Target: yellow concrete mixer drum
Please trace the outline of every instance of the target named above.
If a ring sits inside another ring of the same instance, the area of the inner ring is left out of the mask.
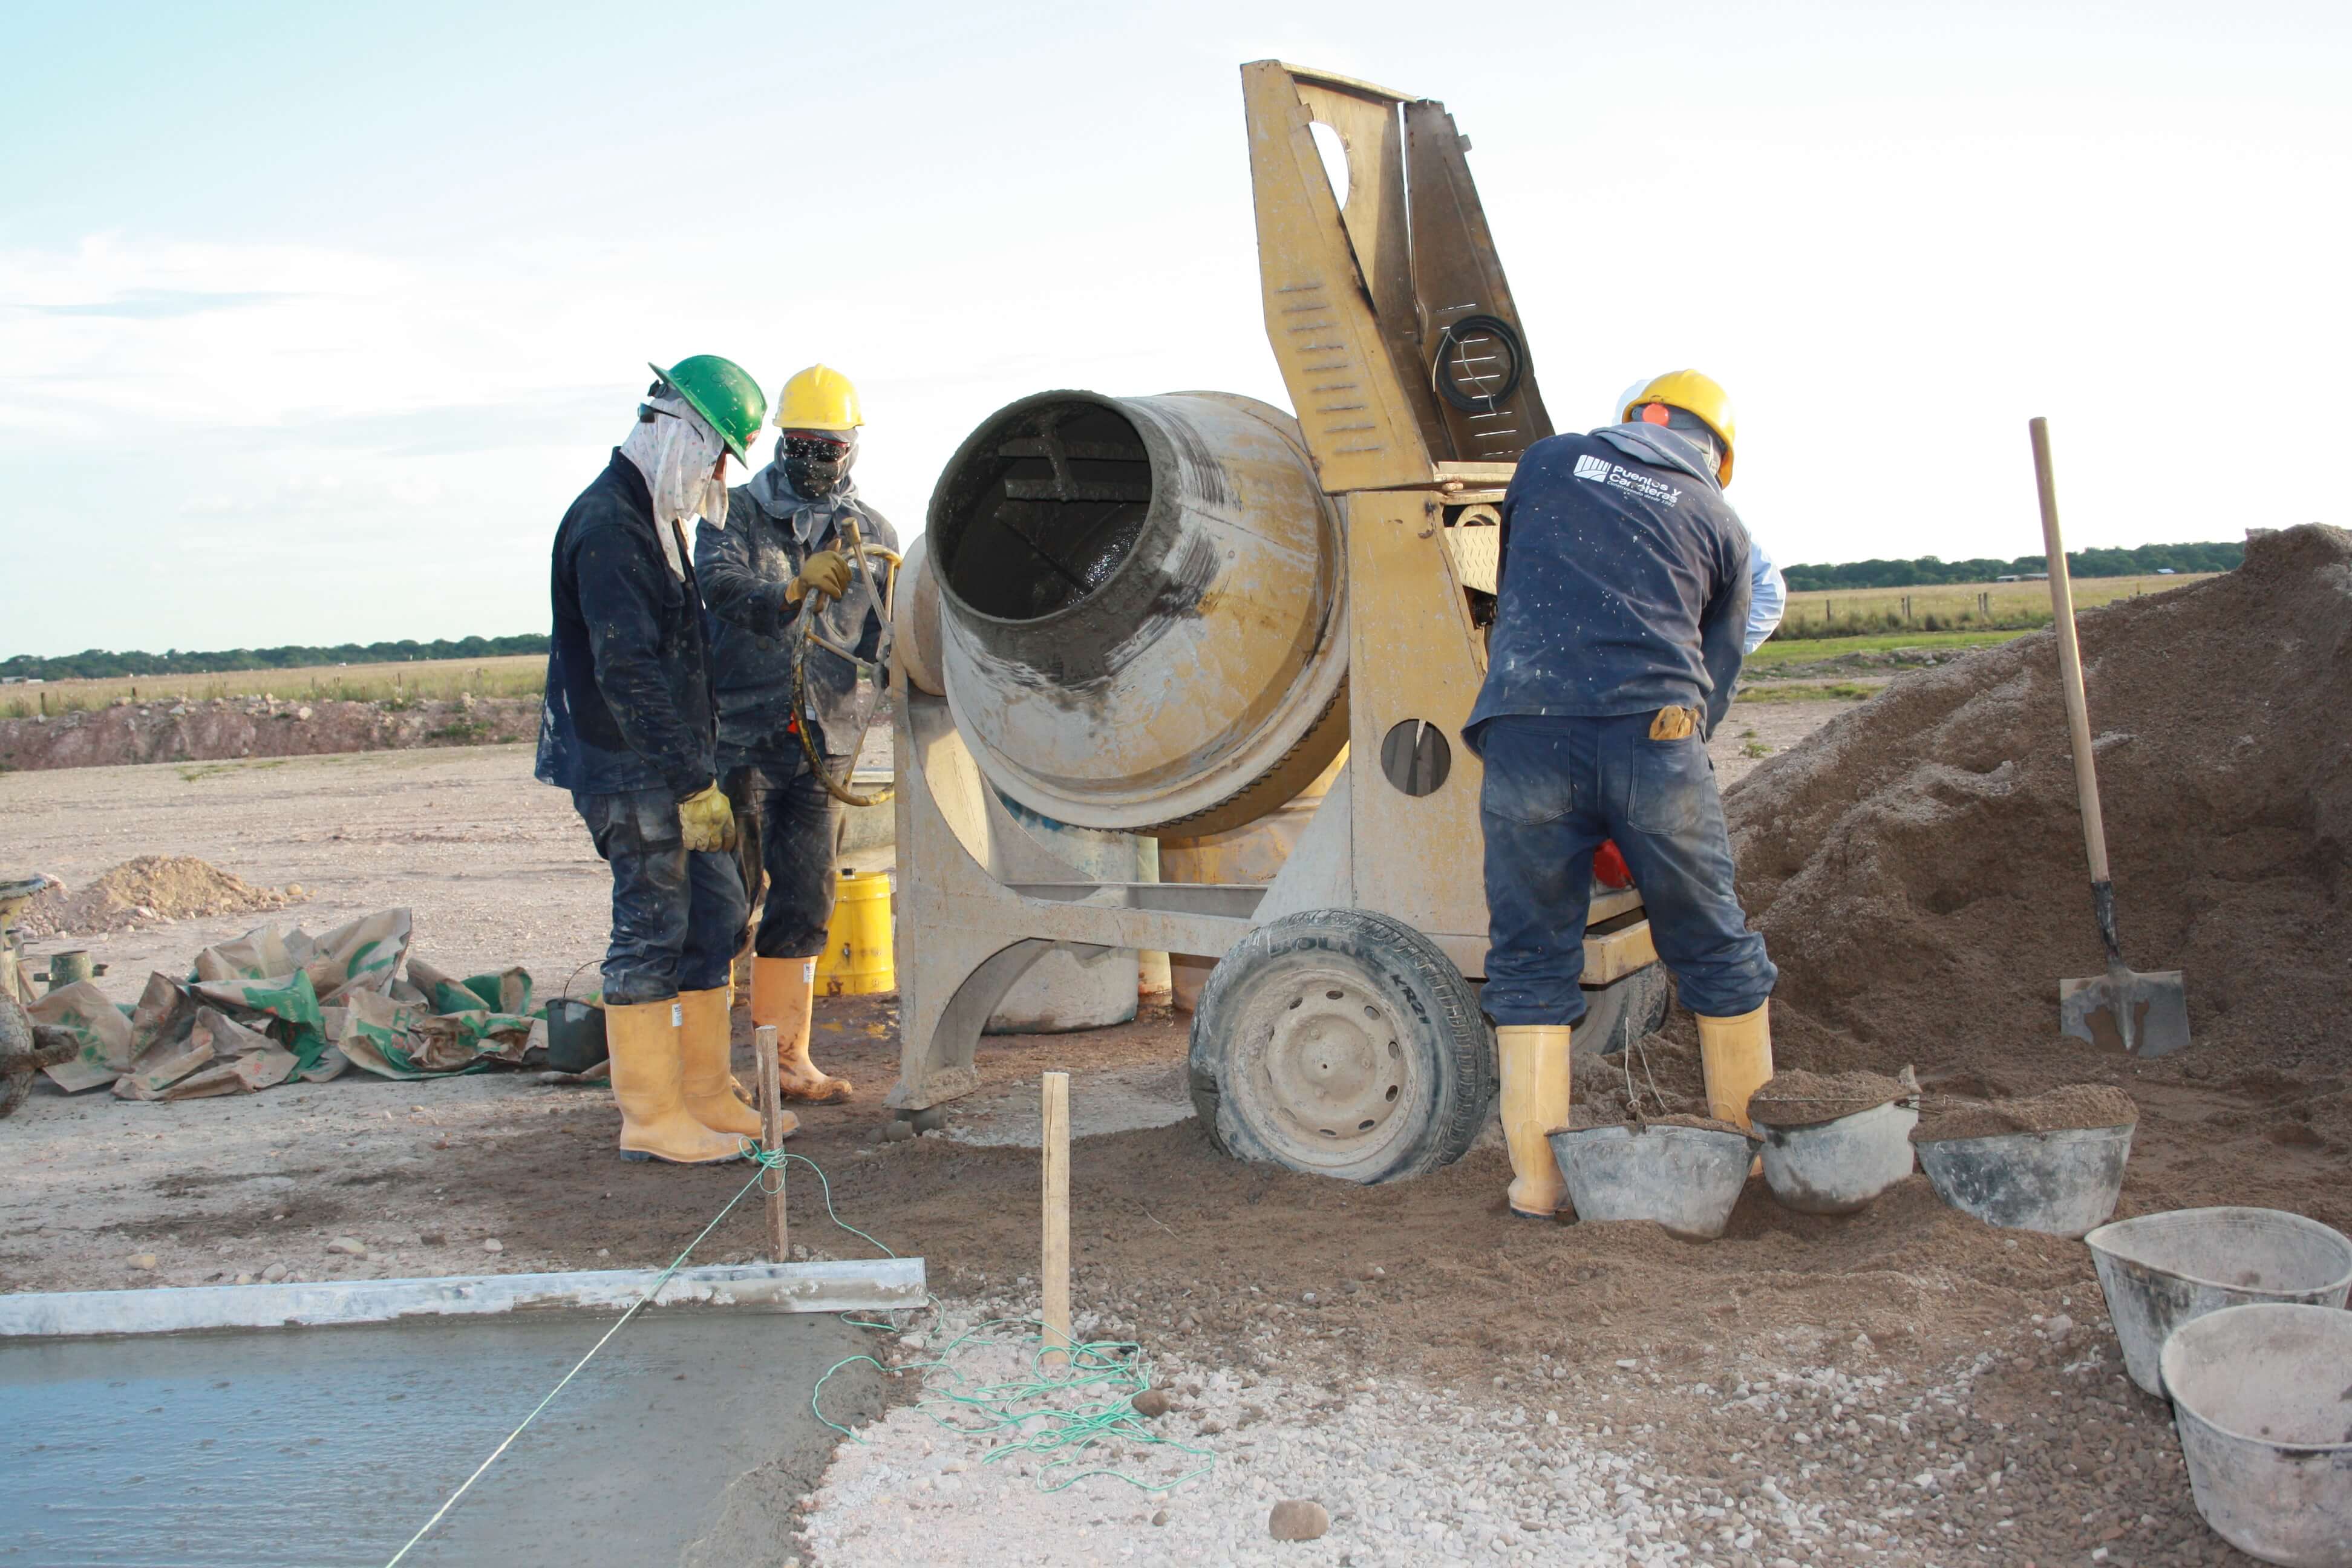
[[[1240,826],[1284,804],[1327,767],[1347,742],[1345,575],[1337,519],[1289,416],[1253,399],[1208,392],[1122,398],[1066,390],[1024,398],[982,423],[948,465],[933,496],[927,529],[940,602],[939,672],[959,728],[990,783],[1043,816],[1080,826],[1192,837]]]

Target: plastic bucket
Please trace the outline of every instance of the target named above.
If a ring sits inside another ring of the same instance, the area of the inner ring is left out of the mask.
[[[2226,1308],[2259,1302],[2288,1302],[2341,1309],[2352,1293],[2352,1239],[2319,1222],[2284,1211],[2250,1207],[2205,1207],[2149,1215],[2105,1225],[2085,1236],[2131,1380],[2147,1393],[2161,1395],[2160,1354],[2172,1331],[2190,1321]]]
[[[2170,1393],[2196,1508],[2210,1529],[2244,1552],[2291,1568],[2345,1568],[2352,1563],[2352,1403],[2343,1396],[2352,1372],[2352,1313],[2316,1305],[2263,1303],[2221,1309],[2181,1326],[2167,1341],[2160,1357],[2163,1384]]]
[[[583,1073],[608,1058],[604,1015],[601,1007],[579,998],[559,998],[547,1004],[549,1068],[567,1073]]]
[[[1938,1194],[1949,1205],[1994,1226],[2078,1238],[2108,1219],[2117,1203],[2133,1128],[2127,1125],[2108,1128],[2014,1133],[1916,1144],[1918,1161]]]
[[[1757,1121],[1757,1131],[1763,1139],[1761,1160],[1768,1188],[1783,1206],[1802,1213],[1834,1215],[1853,1213],[1912,1172],[1915,1154],[1908,1137],[1919,1120],[1916,1106],[1893,1102],[1811,1126],[1782,1129]]]
[[[1579,1221],[1649,1220],[1685,1238],[1711,1239],[1721,1236],[1745,1184],[1754,1154],[1755,1142],[1744,1134],[1683,1126],[1649,1124],[1637,1130],[1619,1125],[1553,1131],[1548,1135]]]
[[[835,885],[835,903],[829,925],[826,949],[818,960],[814,981],[818,994],[830,996],[885,994],[897,990],[893,952],[890,885],[887,874],[861,874],[845,870],[838,874]]]

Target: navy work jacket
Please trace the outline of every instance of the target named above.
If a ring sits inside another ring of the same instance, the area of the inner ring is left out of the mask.
[[[1525,451],[1502,504],[1497,616],[1490,635],[1488,672],[1464,732],[1475,751],[1485,721],[1504,715],[1608,717],[1681,706],[1701,710],[1709,733],[1727,709],[1739,667],[1748,600],[1748,536],[1696,448],[1664,428],[1633,423],[1547,437]]]
[[[648,486],[635,465],[616,448],[607,468],[570,506],[554,538],[551,580],[552,632],[535,774],[542,781],[580,793],[606,794],[665,786],[680,801],[715,782],[715,726],[702,605],[690,562],[682,579],[670,571],[660,544]]]

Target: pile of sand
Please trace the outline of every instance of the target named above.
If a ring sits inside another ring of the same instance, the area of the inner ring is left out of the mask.
[[[1931,1101],[1911,1140],[1919,1143],[2000,1136],[2015,1133],[2113,1128],[2136,1124],[2138,1119],[2137,1106],[2124,1090],[2107,1084],[2069,1084],[2028,1098],[1986,1102],[1949,1100]]]
[[[146,856],[116,866],[78,891],[53,886],[26,904],[19,922],[28,936],[80,935],[117,931],[185,919],[279,910],[306,896],[299,884],[278,890],[254,886],[198,858],[183,856]]]
[[[2057,1035],[2059,978],[2101,974],[2053,635],[2045,631],[1904,679],[1726,792],[1744,905],[1781,969],[1775,1007],[1811,1031],[1792,1060],[1822,1070],[1919,1064],[1928,1078],[1962,1068],[1994,1076],[2068,1056]],[[2352,532],[2312,524],[2250,541],[2242,569],[2199,584],[2084,613],[2080,630],[2124,950],[2135,968],[2185,970],[2196,1055],[2229,1067],[2339,1068],[2348,1055],[2341,1024],[2352,923]]]
[[[1811,1127],[1874,1109],[1899,1100],[1917,1097],[1919,1090],[1907,1068],[1899,1079],[1861,1069],[1840,1074],[1820,1074],[1800,1069],[1780,1071],[1752,1095],[1748,1108],[1750,1120],[1778,1128]]]

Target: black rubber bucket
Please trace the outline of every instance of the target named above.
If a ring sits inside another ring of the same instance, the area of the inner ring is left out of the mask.
[[[548,1064],[554,1070],[571,1073],[583,1072],[608,1058],[605,1019],[603,1009],[579,998],[559,998],[548,1004]]]

